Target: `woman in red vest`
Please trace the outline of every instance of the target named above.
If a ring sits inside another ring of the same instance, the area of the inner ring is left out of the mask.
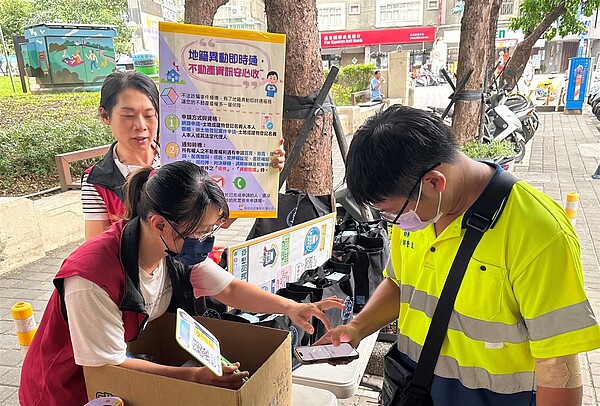
[[[145,167],[130,175],[125,186],[127,219],[116,222],[105,232],[81,245],[63,263],[53,282],[55,287],[22,367],[19,397],[22,406],[83,405],[88,401],[82,367],[113,365],[159,375],[234,389],[241,387],[248,372],[235,373],[240,365],[223,366],[223,377],[218,377],[204,367],[171,367],[127,356],[127,342],[134,340],[142,333],[147,322],[161,316],[165,311],[180,308],[193,313],[194,297],[211,296],[226,304],[252,312],[288,314],[295,324],[312,334],[313,328],[308,320],[315,315],[329,328],[329,323],[322,310],[331,307],[344,308],[341,299],[329,298],[317,303],[299,303],[274,295],[248,283],[239,280],[206,257],[204,244],[212,245],[213,235],[228,218],[228,208],[223,192],[204,170],[193,163],[178,161],[156,169]]]
[[[85,221],[85,236],[87,240],[106,230],[114,222],[120,220],[125,213],[123,186],[126,178],[130,173],[143,166],[158,167],[160,163],[158,141],[158,125],[159,95],[156,85],[147,75],[133,71],[117,71],[107,76],[102,86],[99,111],[99,116],[104,123],[109,126],[116,140],[111,146],[100,162],[86,170],[82,179],[82,203]],[[285,160],[285,152],[282,145],[273,153],[272,166],[281,170]],[[230,219],[226,227],[234,220]]]

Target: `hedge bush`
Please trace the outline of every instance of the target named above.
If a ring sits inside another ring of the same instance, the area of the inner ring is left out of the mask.
[[[372,64],[359,64],[341,67],[335,80],[331,90],[334,99],[334,103],[338,106],[351,105],[351,93],[370,89],[369,88],[371,80],[376,67]],[[328,75],[328,70],[326,70],[324,75]]]
[[[482,143],[474,139],[465,142],[461,147],[462,152],[472,158],[487,158],[510,157],[515,155],[514,145],[510,142],[506,140],[500,141],[495,140],[490,143]]]
[[[69,93],[40,95],[22,94],[0,95],[0,177],[4,187],[15,179],[33,174],[43,177],[56,172],[55,155],[110,143],[113,139],[110,129],[101,122],[97,116],[97,108],[99,101],[99,93]]]

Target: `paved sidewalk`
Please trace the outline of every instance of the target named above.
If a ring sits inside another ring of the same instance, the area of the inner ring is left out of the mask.
[[[528,148],[526,159],[515,168],[516,175],[542,190],[563,205],[568,192],[577,191],[580,195],[580,207],[575,228],[580,238],[585,276],[585,285],[596,315],[600,316],[600,198],[600,180],[594,180],[590,177],[600,162],[600,123],[587,109],[582,116],[567,116],[560,113],[540,113],[541,126]],[[17,392],[19,381],[21,354],[17,342],[14,323],[9,309],[15,302],[24,300],[32,303],[38,324],[53,287],[51,281],[62,261],[78,244],[73,244],[54,251],[42,259],[16,270],[0,275],[0,405],[18,405]],[[600,351],[595,351],[581,356],[584,379],[584,405],[589,406],[600,404]],[[376,393],[372,390],[380,385],[380,378],[366,375],[357,395],[352,398],[340,401],[340,405],[372,405],[376,403]],[[244,241],[253,220],[237,220],[229,229],[220,231],[217,236],[217,245],[225,245]],[[341,182],[344,168],[339,152],[334,146],[334,186]],[[422,105],[443,103],[440,103],[423,102]]]

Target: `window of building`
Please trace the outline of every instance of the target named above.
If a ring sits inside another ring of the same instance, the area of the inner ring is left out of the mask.
[[[514,0],[502,0],[502,4],[501,5],[499,14],[502,16],[513,15],[514,13]]]
[[[360,4],[351,4],[349,7],[349,13],[347,14],[354,15],[360,14]]]
[[[324,3],[317,6],[318,20],[318,27],[319,31],[344,30],[346,29],[346,3]]]
[[[428,0],[427,5],[428,10],[434,10],[438,9],[439,5],[439,1],[437,0]]]
[[[422,6],[423,2],[420,0],[378,0],[377,3],[376,25],[379,27],[385,27],[422,24]]]

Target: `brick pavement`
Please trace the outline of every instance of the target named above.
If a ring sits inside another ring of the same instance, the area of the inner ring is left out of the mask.
[[[571,191],[577,191],[580,195],[580,207],[575,228],[580,237],[586,289],[596,315],[600,316],[600,180],[594,180],[590,177],[600,162],[600,124],[587,108],[582,116],[569,116],[558,113],[540,113],[541,123],[539,131],[528,146],[528,154],[525,160],[515,168],[516,175],[542,190],[564,206],[566,194]],[[0,275],[0,405],[18,405],[17,394],[21,361],[21,356],[16,337],[14,324],[10,312],[10,306],[21,299],[32,303],[37,321],[39,321],[52,290],[51,280],[63,260],[78,244],[73,244],[51,252],[40,260],[10,272]],[[584,379],[584,406],[600,405],[600,351],[597,350],[581,356]],[[373,405],[376,395],[371,388],[380,386],[380,378],[366,375],[357,395],[350,399],[339,401],[343,405]],[[236,222],[227,230],[218,232],[217,244],[223,245],[244,241],[253,220],[244,219]],[[334,186],[340,182],[343,176],[343,164],[338,150],[334,146]],[[417,96],[420,105],[432,104],[430,98]],[[439,98],[433,104],[443,105],[443,98]]]

